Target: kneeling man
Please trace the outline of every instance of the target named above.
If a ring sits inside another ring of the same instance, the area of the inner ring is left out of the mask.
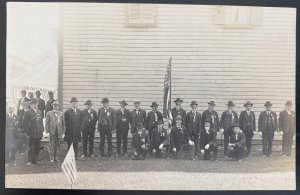
[[[162,156],[162,149],[165,148],[166,148],[166,152],[165,157],[167,159],[169,159],[169,152],[170,148],[169,137],[167,130],[163,128],[163,122],[160,118],[157,122],[157,128],[154,129],[152,133],[151,141],[151,145],[150,149],[151,147],[154,155],[155,152],[155,156],[158,158],[161,158]]]
[[[216,139],[217,131],[212,128],[212,124],[211,120],[207,119],[204,124],[205,128],[205,129],[201,131],[200,138],[200,148],[201,154],[204,154],[204,160],[210,160],[212,156],[213,161],[216,161],[217,154],[217,150],[218,148]]]
[[[240,130],[239,125],[240,124],[234,124],[233,127],[233,132],[234,132],[230,137],[229,146],[229,150],[227,154],[228,157],[235,158],[239,161],[243,161],[247,154],[246,141],[245,134]]]
[[[134,155],[133,160],[145,160],[146,155],[149,149],[150,140],[148,134],[144,128],[142,123],[138,123],[137,126],[137,132],[135,132],[133,133],[132,142],[132,146],[134,149]]]

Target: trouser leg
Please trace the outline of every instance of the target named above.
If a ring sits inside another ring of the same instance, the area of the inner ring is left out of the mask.
[[[50,137],[50,160],[54,160],[55,158],[55,153],[56,145],[56,141],[54,137]]]
[[[291,131],[288,136],[287,152],[288,157],[290,154],[291,156],[293,141],[293,137],[294,135]]]
[[[56,140],[56,145],[55,143],[56,147],[56,154],[54,158],[56,159],[54,160],[59,160],[59,158],[61,154],[61,145],[60,147],[61,142],[60,144],[61,141],[58,137]]]
[[[267,155],[267,151],[268,139],[268,133],[267,132],[263,132],[262,135],[263,148],[262,151],[263,155]]]
[[[105,136],[105,131],[104,127],[101,127],[100,132],[100,146],[99,147],[100,155],[104,155],[104,150],[105,138],[106,134]]]
[[[9,155],[11,155],[10,159],[14,162],[16,161],[16,158],[17,146],[15,145],[11,147],[10,152],[11,154]]]
[[[184,145],[183,144],[177,148],[176,149],[176,158],[178,159],[182,159],[183,157],[183,153]]]
[[[194,156],[195,154],[195,144],[193,145],[189,145],[189,154],[191,160]]]
[[[118,155],[121,155],[121,142],[122,134],[121,129],[118,128],[117,131],[116,135],[117,141],[117,151]]]
[[[127,146],[128,142],[127,144],[128,136],[128,129],[124,129],[124,131],[122,135],[123,145],[123,154],[126,154],[127,152]]]
[[[28,162],[33,162],[34,158],[34,139],[30,138],[28,142]]]
[[[87,150],[88,136],[88,130],[84,130],[82,133],[83,139],[83,155],[86,156],[87,156]]]
[[[94,132],[95,134],[94,130],[90,130],[89,133],[89,155],[93,155],[94,143]]]
[[[227,155],[229,140],[229,134],[225,133],[227,134],[224,134],[224,155],[226,156]]]
[[[5,163],[8,163],[10,158],[9,155],[10,151],[10,147],[8,143],[10,141],[6,140],[5,149]]]
[[[272,146],[274,135],[274,130],[273,132],[270,128],[269,130],[268,135],[268,155],[271,155],[272,153]]]
[[[112,134],[110,128],[108,128],[110,127],[106,128],[106,134],[108,145],[108,155],[109,157],[112,153]]]
[[[75,157],[77,160],[78,152],[78,143],[73,143],[74,149]]]

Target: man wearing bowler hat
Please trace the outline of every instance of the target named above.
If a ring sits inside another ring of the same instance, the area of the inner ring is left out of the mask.
[[[250,101],[247,101],[244,105],[244,106],[246,109],[240,113],[239,122],[240,127],[245,135],[246,140],[247,152],[247,157],[250,155],[252,138],[253,138],[254,134],[255,129],[256,131],[256,126],[255,115],[253,111],[251,111],[251,109],[253,105]]]
[[[87,157],[94,157],[93,148],[94,150],[94,137],[97,120],[98,120],[97,113],[94,109],[92,109],[93,104],[91,100],[87,100],[84,105],[86,106],[86,109],[82,110],[81,114],[82,116],[82,124],[81,130],[82,128],[83,147],[83,155],[81,156],[82,158]],[[89,143],[89,151],[87,154],[87,146]]]
[[[105,141],[107,138],[108,146],[108,157],[111,157],[112,153],[112,133],[116,132],[115,131],[116,125],[116,113],[114,109],[109,106],[109,99],[107,98],[103,98],[101,102],[103,106],[99,109],[98,114],[99,118],[97,119],[99,120],[98,124],[98,128],[100,132],[100,146],[99,148],[100,152],[100,156],[102,157],[106,156],[104,154],[104,147]]]
[[[54,97],[54,93],[51,91],[48,92],[49,99],[46,104],[45,113],[46,116],[47,112],[51,111],[52,109],[53,111],[53,102],[55,101]]]
[[[174,119],[176,119],[178,115],[180,115],[182,119],[182,124],[185,124],[186,115],[186,111],[181,107],[181,105],[183,101],[182,99],[178,98],[175,101],[174,99],[175,106],[176,107],[172,108],[171,112],[173,119],[173,121],[172,126],[176,125],[176,120]]]
[[[152,105],[149,107],[152,107],[152,111],[149,112],[146,119],[146,130],[148,130],[149,136],[151,140],[152,134],[153,129],[157,128],[157,121],[159,120],[163,120],[163,116],[162,116],[161,112],[160,112],[157,110],[159,105],[155,102],[152,102]]]
[[[205,121],[207,120],[211,120],[212,126],[213,129],[218,132],[219,130],[219,120],[218,113],[214,110],[215,104],[215,102],[214,101],[210,101],[209,103],[208,101],[208,109],[203,112],[201,122],[201,128],[204,129],[205,125]]]
[[[137,124],[139,123],[143,124],[144,128],[146,124],[146,111],[140,108],[140,103],[141,105],[140,101],[134,101],[134,105],[135,109],[131,111],[130,116],[131,132],[132,133],[136,132],[137,130]]]
[[[41,93],[38,89],[35,93],[36,99],[37,97],[38,105],[38,109],[43,113],[42,117],[44,118],[44,112],[46,107],[45,106],[45,101],[44,100],[40,98],[41,94]]]
[[[186,119],[186,123],[185,125],[189,133],[189,135],[191,139],[195,144],[195,154],[193,155],[197,156],[198,145],[199,141],[199,135],[201,128],[201,114],[197,111],[197,107],[198,105],[196,101],[192,101],[190,105],[192,109],[189,113],[187,113]]]
[[[116,131],[117,137],[117,156],[124,155],[122,156],[127,156],[127,150],[129,125],[130,114],[130,110],[126,109],[127,103],[125,100],[123,100],[119,102],[121,108],[116,111],[116,115],[117,121],[116,127],[117,133]],[[121,142],[123,142],[123,152],[121,155]]]
[[[291,110],[292,103],[291,101],[287,101],[285,105],[285,110],[281,111],[279,117],[279,130],[283,136],[282,149],[282,154],[285,156],[290,156],[291,154],[292,147],[293,141],[293,137],[296,131],[296,121],[295,112]]]
[[[73,144],[75,155],[75,159],[78,160],[78,144],[81,140],[81,123],[82,121],[81,112],[82,111],[77,108],[78,101],[76,97],[72,97],[70,101],[71,106],[72,107],[65,111],[64,116],[66,129],[65,134],[64,141],[67,142],[68,146],[68,150],[73,142]]]
[[[223,112],[220,121],[220,130],[224,135],[224,154],[226,158],[227,156],[227,152],[228,148],[229,138],[233,133],[232,129],[232,125],[238,123],[238,116],[236,112],[232,110],[235,105],[234,105],[233,101],[228,101],[227,106],[227,110]]]
[[[277,131],[278,127],[277,116],[275,112],[271,111],[272,105],[273,104],[269,101],[267,101],[264,105],[266,108],[266,110],[260,113],[258,121],[258,130],[261,134],[262,135],[263,149],[262,154],[263,152],[263,157],[268,156],[272,157],[272,144],[274,136],[274,132]]]

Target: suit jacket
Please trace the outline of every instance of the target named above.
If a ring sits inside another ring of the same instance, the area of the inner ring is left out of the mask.
[[[182,119],[182,124],[185,124],[186,115],[186,111],[182,108],[180,106],[180,108],[177,112],[176,107],[175,107],[173,108],[172,108],[171,112],[173,119],[172,127],[173,126],[177,125],[176,124],[176,122],[175,118],[179,115],[181,115]]]
[[[280,112],[279,119],[279,130],[288,133],[295,133],[296,131],[296,120],[295,113],[294,111],[290,111],[290,115],[285,109],[284,111]]]
[[[201,132],[200,139],[200,150],[204,149],[207,144],[211,145],[209,146],[215,145],[213,146],[217,146],[217,142],[216,138],[217,134],[217,131],[212,128],[210,128],[209,133],[206,133],[206,131],[204,128]]]
[[[125,108],[123,112],[119,108],[116,112],[117,123],[116,126],[117,129],[124,129],[128,131],[129,129],[130,116],[130,112],[129,110]],[[122,119],[126,119],[125,123],[124,121],[123,123]]]
[[[198,135],[201,129],[201,114],[197,111],[196,110],[195,117],[195,122],[194,119],[194,115],[191,110],[186,116],[186,123],[185,127],[186,126],[188,131],[190,135],[195,134],[193,135]]]
[[[234,123],[238,123],[239,122],[238,120],[238,116],[236,112],[234,111],[233,110],[231,115],[230,115],[228,110],[224,111],[221,117],[220,122],[220,129],[224,129],[224,133],[227,134],[231,134],[232,132],[232,126]]]
[[[38,109],[42,112],[43,116],[42,116],[44,119],[44,112],[46,107],[45,106],[45,101],[43,99],[39,98],[38,101]]]
[[[246,128],[247,127],[251,129],[253,131],[257,130],[256,129],[256,126],[255,115],[253,111],[250,111],[250,112],[249,116],[246,110],[245,110],[240,113],[239,122],[239,124],[241,128],[245,133]]]
[[[136,131],[136,126],[138,123],[142,123],[145,128],[146,122],[146,111],[140,108],[138,110],[138,114],[136,113],[136,109],[135,109],[130,112],[130,116],[131,132],[134,133],[132,132]]]
[[[142,145],[146,144],[145,145],[147,149],[148,148],[150,144],[150,141],[148,133],[145,131],[144,130],[140,136],[137,131],[133,133],[132,142],[132,147],[136,150],[140,149]]]
[[[185,126],[182,125],[180,130],[176,125],[174,126],[173,126],[171,130],[170,135],[171,148],[175,148],[178,149],[184,144],[188,144],[188,142],[190,139],[189,134]]]
[[[26,133],[29,137],[30,138],[37,138],[41,139],[43,136],[44,127],[43,124],[42,112],[41,111],[37,109],[37,112],[36,112],[31,108],[24,113],[23,126]]]
[[[204,129],[205,127],[205,122],[208,118],[209,119],[212,121],[212,125],[213,129],[217,131],[218,133],[219,129],[219,120],[218,113],[214,110],[211,111],[213,112],[209,112],[209,110],[207,110],[203,112],[201,122],[201,129]]]
[[[163,117],[161,112],[157,111],[156,110],[157,120],[155,120],[155,115],[154,111],[150,111],[147,116],[146,120],[146,124],[145,128],[149,131],[151,131],[157,127],[157,121],[158,119],[163,120]]]
[[[20,127],[19,123],[19,119],[17,115],[14,114],[13,113],[11,118],[7,112],[6,117],[6,129],[5,127],[6,133],[6,142],[14,144],[16,144],[16,138],[17,140],[20,136],[19,127]]]
[[[259,116],[258,123],[258,131],[265,132],[267,127],[267,121],[268,117],[266,109],[265,111],[261,112]],[[278,125],[277,116],[275,112],[271,111],[270,110],[271,120],[272,118],[271,123],[271,127],[273,131],[277,131],[278,127]]]
[[[65,132],[65,126],[64,113],[60,111],[59,110],[56,114],[54,110],[53,110],[51,111],[50,111],[46,114],[45,129],[47,133],[50,133],[50,137],[54,137],[56,129],[57,129],[58,134],[58,138],[62,138],[62,134],[66,133]]]
[[[236,134],[234,132],[230,137],[230,141],[229,141],[230,143],[236,145],[234,146],[239,146],[246,147],[246,143],[245,134],[241,132],[239,132],[237,136],[237,140],[236,138]]]
[[[89,114],[88,109],[83,109],[85,110],[82,110],[81,114],[82,120],[82,124],[80,125],[82,125],[81,129],[84,131],[95,131],[97,120],[98,120],[97,113],[95,110],[91,109],[90,113]]]
[[[162,144],[166,145],[170,143],[169,138],[170,140],[169,135],[166,129],[163,128],[160,133],[156,127],[154,130],[153,128],[153,131],[151,139],[151,148],[157,149],[161,144]]]
[[[109,128],[110,126],[111,131],[114,131],[116,127],[116,123],[117,121],[116,117],[116,113],[114,109],[110,107],[108,107],[107,113],[107,117]],[[105,119],[105,111],[103,107],[101,107],[98,111],[98,118],[99,116],[98,120],[99,120],[98,124],[99,128],[97,129],[101,130],[100,127],[105,124],[103,122]]]
[[[52,99],[52,100],[49,99],[46,104],[45,109],[45,116],[47,113],[48,112],[50,111],[53,110],[53,102],[56,100]]]
[[[81,111],[82,110],[76,109],[76,114],[72,107],[71,109],[66,110],[64,114],[65,124],[66,129],[65,134],[64,141],[69,143],[74,142],[72,143],[77,143],[81,141],[81,126],[82,122]]]

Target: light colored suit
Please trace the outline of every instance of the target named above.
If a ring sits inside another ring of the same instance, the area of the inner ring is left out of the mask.
[[[55,112],[54,110],[47,112],[46,117],[45,128],[47,133],[50,133],[50,136],[54,136],[55,134],[56,129],[57,127],[58,134],[58,138],[62,138],[62,134],[66,133],[65,132],[65,125],[64,116],[63,112],[59,111]]]

